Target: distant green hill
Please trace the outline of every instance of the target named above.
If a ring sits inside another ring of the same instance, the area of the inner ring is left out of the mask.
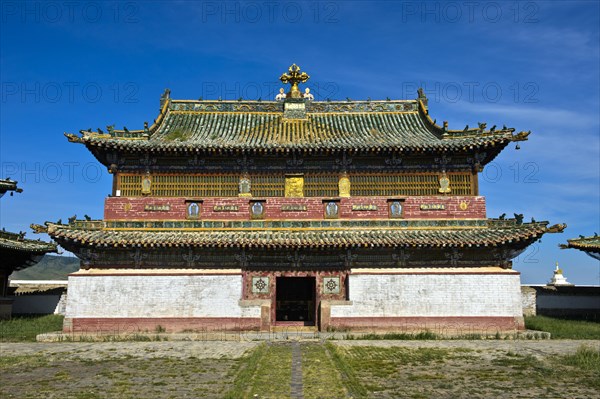
[[[25,269],[12,273],[10,277],[11,280],[67,280],[69,274],[79,270],[80,262],[79,258],[51,255],[45,255],[40,262],[35,265]]]

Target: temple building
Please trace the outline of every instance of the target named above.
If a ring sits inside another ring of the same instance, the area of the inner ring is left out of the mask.
[[[577,238],[567,240],[567,244],[561,244],[560,246],[562,249],[573,248],[580,250],[584,252],[591,257],[597,260],[600,260],[600,237],[597,233],[592,236],[587,237],[582,235]]]
[[[13,299],[8,297],[9,277],[13,271],[19,270],[36,264],[46,253],[57,252],[57,248],[55,244],[36,240],[25,239],[25,232],[15,233],[8,232],[3,228],[0,232],[0,319],[5,318],[10,318],[12,311],[12,307]],[[15,192],[19,193],[23,190],[18,187],[16,181],[8,179],[0,179],[0,198],[9,191],[11,195]]]
[[[315,101],[311,93],[298,87],[310,77],[294,64],[279,79],[291,89],[281,91],[275,101],[172,100],[169,89],[161,96],[159,117],[139,131],[113,128],[66,135],[70,142],[83,144],[113,175],[112,194],[105,201],[103,220],[70,220],[68,224],[46,222],[45,226],[34,225],[81,259],[82,270],[70,275],[64,331],[93,331],[154,330],[158,325],[169,331],[192,330],[269,330],[279,326],[310,326],[316,330],[386,330],[441,329],[505,331],[523,328],[519,273],[511,269],[511,260],[548,232],[561,232],[565,226],[541,222],[523,223],[523,217],[488,219],[484,197],[479,194],[478,175],[510,143],[527,140],[528,132],[515,133],[514,128],[487,128],[485,124],[453,130],[430,117],[427,98],[420,89],[415,100],[354,101]]]

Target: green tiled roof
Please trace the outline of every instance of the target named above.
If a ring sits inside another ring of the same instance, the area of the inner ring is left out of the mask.
[[[550,230],[547,226],[549,222],[540,222],[521,224],[490,220],[485,225],[477,224],[462,227],[454,226],[424,228],[416,225],[403,228],[395,227],[359,227],[360,224],[343,228],[288,228],[272,229],[241,228],[227,229],[220,228],[206,229],[178,229],[165,230],[145,229],[127,229],[87,228],[47,223],[49,235],[66,248],[71,246],[150,247],[189,247],[278,248],[340,248],[365,247],[491,247],[513,243],[527,244],[537,239]]]
[[[0,270],[10,273],[15,270],[19,270],[26,267],[31,266],[38,262],[44,254],[48,253],[57,252],[57,245],[53,243],[49,243],[37,240],[24,239],[24,234],[11,233],[4,231],[0,231]]]
[[[591,256],[595,258],[600,260],[600,236],[594,235],[596,236],[582,237],[575,239],[568,239],[566,244],[561,245],[562,248],[573,248],[578,249],[587,253]]]
[[[56,252],[57,247],[56,244],[46,242],[38,240],[25,239],[23,234],[13,233],[4,231],[0,231],[0,248],[34,253],[41,253]]]
[[[112,130],[108,132],[81,131],[82,136],[67,134],[70,141],[83,143],[91,149],[150,152],[242,151],[247,152],[328,151],[405,151],[410,153],[484,150],[492,148],[498,152],[511,141],[526,139],[526,136],[513,135],[514,129],[510,128],[484,130],[485,126],[461,130],[448,130],[438,125],[430,118],[424,105],[419,100],[382,101],[307,102],[305,117],[300,119],[284,118],[284,102],[232,101],[194,101],[168,100],[154,124],[144,130]]]

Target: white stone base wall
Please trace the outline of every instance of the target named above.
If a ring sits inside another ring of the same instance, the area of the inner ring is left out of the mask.
[[[219,325],[228,324],[227,329],[235,328],[236,321],[246,326],[249,320],[259,324],[261,315],[260,306],[240,306],[242,291],[242,274],[214,275],[174,275],[126,274],[122,272],[114,275],[74,274],[69,277],[65,327],[71,326],[76,330],[77,326],[88,329],[96,327],[100,329],[112,321],[143,327],[154,323],[169,330],[169,325],[178,326],[170,330],[184,329],[187,324],[190,328],[201,326],[203,322],[211,324],[217,329]]]
[[[520,283],[520,275],[516,272],[499,269],[497,273],[487,271],[479,273],[475,271],[467,273],[440,272],[360,273],[351,273],[349,277],[349,302],[345,304],[332,304],[330,314],[330,322],[332,326],[362,327],[388,327],[429,325],[454,326],[461,330],[463,325],[476,326],[480,329],[495,328],[502,330],[522,327],[522,309]]]
[[[56,314],[63,315],[63,317],[66,313],[67,296],[67,292],[66,291],[61,294],[61,295],[59,300],[55,308],[53,313]]]
[[[522,296],[522,300],[523,316],[536,316],[536,307],[537,295],[535,289],[527,286],[522,286],[521,289]]]

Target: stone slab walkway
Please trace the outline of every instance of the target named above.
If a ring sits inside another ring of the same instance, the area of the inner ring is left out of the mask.
[[[300,345],[297,340],[292,343],[292,358],[291,381],[291,397],[294,399],[304,399],[303,390],[303,385],[302,378],[303,380],[302,367],[302,357],[301,352]]]

